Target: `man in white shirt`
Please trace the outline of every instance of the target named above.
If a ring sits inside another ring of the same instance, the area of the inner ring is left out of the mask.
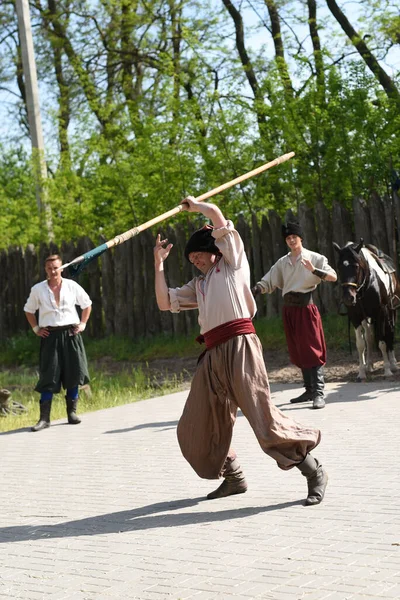
[[[292,403],[313,401],[313,409],[325,408],[323,367],[326,361],[326,347],[321,318],[318,308],[313,302],[312,293],[321,281],[335,282],[337,278],[336,272],[330,266],[326,257],[303,247],[302,243],[303,233],[300,225],[294,221],[282,226],[282,234],[290,252],[279,259],[256,285],[252,290],[254,296],[260,293],[271,293],[277,288],[282,290],[283,300],[283,323],[291,362],[302,370],[305,392],[298,397],[291,400]]]
[[[39,369],[39,380],[35,388],[40,394],[40,419],[31,431],[38,431],[50,427],[50,416],[53,394],[60,392],[62,385],[66,392],[66,400],[68,423],[77,424],[81,422],[76,414],[79,386],[89,382],[86,354],[81,334],[85,328],[91,312],[91,299],[82,287],[73,280],[62,278],[59,268],[63,264],[59,255],[50,255],[45,261],[46,280],[33,286],[24,308],[26,317],[35,335],[41,338]],[[76,308],[77,304],[82,311],[80,320]],[[38,323],[36,319],[36,311],[39,313]]]
[[[179,288],[169,288],[165,279],[164,264],[173,246],[158,236],[154,250],[155,266],[155,288],[159,309],[176,313],[183,310],[198,309],[200,330],[207,349],[200,358],[177,430],[177,434],[182,454],[199,476],[206,479],[217,479],[222,476],[224,480],[216,490],[208,494],[208,500],[246,492],[247,484],[235,452],[230,445],[238,408],[248,420],[263,451],[275,460],[280,469],[287,470],[297,467],[307,479],[308,485],[307,505],[319,504],[324,496],[328,476],[319,461],[309,453],[320,443],[321,434],[318,429],[300,424],[279,410],[271,400],[268,379],[260,343],[252,322],[256,309],[256,305],[250,289],[250,270],[243,243],[232,222],[226,219],[217,206],[196,201],[192,196],[182,202],[188,212],[201,213],[212,221],[214,227],[206,226],[192,234],[185,248],[185,256],[201,273]]]

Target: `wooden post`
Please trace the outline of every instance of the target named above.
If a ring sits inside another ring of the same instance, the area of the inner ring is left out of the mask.
[[[47,178],[47,170],[44,155],[44,145],[40,113],[38,86],[30,17],[28,0],[16,0],[16,8],[18,20],[19,38],[20,38],[26,101],[30,134],[33,152],[32,153],[36,184],[36,198],[40,218],[43,219],[43,225],[47,235],[47,242],[54,239],[51,211],[50,207],[47,201],[46,189],[43,185]]]

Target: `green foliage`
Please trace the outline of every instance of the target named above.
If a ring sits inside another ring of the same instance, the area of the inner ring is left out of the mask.
[[[142,362],[149,361],[160,358],[195,356],[199,354],[199,346],[195,339],[199,332],[193,332],[193,336],[178,336],[172,338],[166,335],[155,336],[152,338],[132,339],[124,337],[112,336],[100,339],[85,338],[85,346],[89,362],[99,360],[105,357],[111,357],[113,361],[121,362],[125,361]],[[29,366],[36,366],[38,359],[39,339],[30,332],[0,341],[0,364],[4,367]]]
[[[241,212],[263,214],[272,208],[283,214],[305,200],[311,206],[322,200],[329,208],[335,199],[351,206],[354,195],[367,197],[372,189],[387,193],[391,166],[400,169],[399,110],[360,58],[352,53],[352,43],[335,32],[333,16],[317,17],[322,43],[321,51],[313,54],[305,43],[299,45],[295,27],[308,24],[304,2],[279,2],[285,56],[275,60],[268,52],[267,13],[257,12],[256,24],[244,27],[247,61],[245,68],[234,44],[235,34],[232,20],[222,4],[192,0],[153,0],[146,2],[59,1],[49,23],[49,9],[36,2],[31,6],[39,77],[49,87],[47,123],[52,132],[53,147],[47,150],[49,177],[46,189],[53,216],[56,241],[74,239],[84,234],[97,241],[99,234],[109,238],[176,206],[186,194],[198,195],[288,151],[296,151],[296,157],[288,163],[223,194],[224,212],[233,217]],[[35,202],[35,182],[31,165],[16,135],[13,142],[0,148],[0,201],[2,205],[0,247],[39,241],[44,237]],[[358,5],[364,10],[362,30],[387,49],[396,41],[396,12],[387,5],[369,0]],[[11,7],[1,13],[5,33],[0,48],[0,76],[4,83],[13,84],[9,45],[14,49],[13,59],[17,65],[18,50],[14,46],[16,17]],[[252,47],[251,29],[265,31],[265,46]],[[17,103],[12,116],[26,126],[26,115]],[[249,83],[250,70],[253,77],[252,90]],[[57,148],[63,142],[63,155]]]
[[[0,342],[0,363],[2,367],[31,366],[37,364],[39,347],[38,338],[30,333],[21,334],[12,338],[3,338]]]
[[[99,359],[108,356],[117,361],[150,361],[155,359],[190,356],[195,356],[199,354],[199,345],[195,341],[195,336],[199,334],[194,332],[192,336],[177,336],[172,338],[166,335],[153,336],[153,338],[133,339],[115,336],[110,336],[102,340],[95,340],[87,339],[85,342],[89,361]]]
[[[30,163],[25,152],[21,149],[10,148],[0,145],[0,204],[1,208],[0,217],[0,249],[13,245],[24,246],[30,242],[37,243],[41,238],[36,202],[34,181]]]

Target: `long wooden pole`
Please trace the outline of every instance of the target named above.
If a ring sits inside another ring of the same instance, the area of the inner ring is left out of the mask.
[[[246,180],[259,174],[292,158],[296,153],[290,152],[279,157],[263,165],[201,195],[195,198],[198,201],[203,201],[224,191]],[[121,244],[134,237],[141,232],[166,219],[179,213],[185,209],[182,204],[144,223],[121,234],[116,236],[101,246],[102,252],[105,250]],[[84,254],[76,258],[71,262],[61,266],[59,271],[71,265],[81,263],[85,258]],[[94,249],[91,253],[95,253],[96,249]]]
[[[295,154],[294,152],[290,152],[275,159],[222,185],[207,192],[195,198],[198,201],[203,201],[224,191],[240,183],[292,158]],[[182,204],[152,219],[141,225],[119,235],[106,243],[109,248],[120,244],[135,236],[144,230],[166,219],[179,213],[185,209]]]

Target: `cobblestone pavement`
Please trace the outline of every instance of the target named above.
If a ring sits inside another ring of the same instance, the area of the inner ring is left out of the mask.
[[[69,426],[60,421],[44,432],[32,433],[26,429],[0,435],[1,477],[0,548],[0,598],[99,600],[128,599],[152,600],[217,599],[247,600],[257,598],[272,600],[364,600],[400,598],[400,476],[399,471],[400,389],[397,383],[328,384],[328,404],[324,410],[311,410],[309,404],[289,405],[289,398],[300,389],[290,385],[272,387],[274,403],[300,421],[321,427],[324,439],[314,453],[329,470],[330,480],[325,501],[319,506],[305,508],[306,482],[297,469],[282,472],[270,458],[263,454],[245,418],[239,415],[234,434],[234,445],[250,486],[246,494],[207,502],[204,497],[217,483],[199,479],[182,457],[176,439],[176,426],[187,393],[180,393],[85,415],[80,426]]]

